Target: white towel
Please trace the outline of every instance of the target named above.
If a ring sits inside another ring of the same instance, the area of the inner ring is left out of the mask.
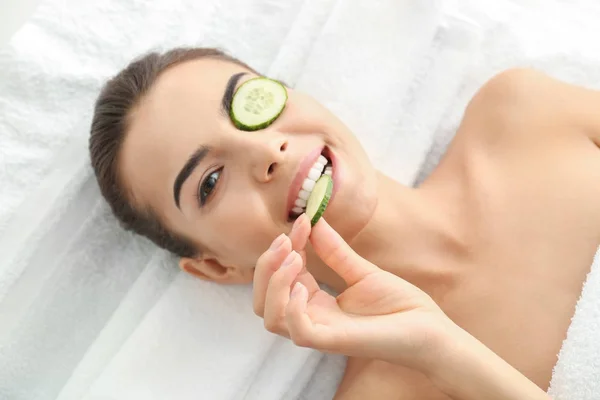
[[[35,10],[40,0],[5,0],[2,5],[0,17],[0,47],[2,47],[27,20]]]
[[[599,247],[584,286],[568,331],[567,336],[559,353],[558,361],[554,369],[549,393],[554,400],[597,400],[600,396],[600,284],[600,247]]]

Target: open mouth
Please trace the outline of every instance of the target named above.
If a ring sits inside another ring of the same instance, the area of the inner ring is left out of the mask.
[[[315,163],[311,167],[306,177],[305,177],[293,203],[292,208],[288,215],[288,220],[293,221],[300,215],[306,211],[307,202],[313,190],[318,179],[323,175],[333,176],[333,167],[329,150],[326,146]]]

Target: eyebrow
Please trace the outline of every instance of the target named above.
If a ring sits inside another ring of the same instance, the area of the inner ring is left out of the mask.
[[[174,183],[173,190],[174,200],[176,205],[180,210],[180,194],[182,186],[189,177],[204,158],[209,154],[210,148],[206,146],[200,146],[189,158],[177,176]]]
[[[207,156],[210,151],[210,148],[206,146],[200,146],[190,157],[177,176],[174,183],[173,190],[174,200],[176,205],[180,210],[180,194],[182,186],[202,160]],[[230,115],[234,92],[238,82],[243,76],[249,74],[246,72],[241,72],[232,75],[228,81],[221,102],[221,112],[227,117]]]
[[[230,115],[234,92],[238,82],[240,78],[247,74],[247,72],[242,72],[232,75],[229,79],[225,91],[222,98],[221,105],[221,111],[224,115],[228,117]]]

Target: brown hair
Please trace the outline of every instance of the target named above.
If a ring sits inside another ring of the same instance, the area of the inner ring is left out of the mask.
[[[175,48],[163,54],[154,52],[146,54],[130,63],[128,66],[107,82],[101,91],[95,105],[89,142],[89,147],[91,162],[101,193],[111,207],[113,213],[124,228],[146,237],[159,246],[181,257],[193,257],[197,255],[197,250],[191,241],[172,232],[163,225],[154,211],[148,208],[136,209],[127,188],[123,186],[119,173],[119,156],[121,147],[128,130],[130,114],[164,71],[171,67],[184,62],[207,57],[220,59],[237,64],[254,72],[249,66],[215,48]]]

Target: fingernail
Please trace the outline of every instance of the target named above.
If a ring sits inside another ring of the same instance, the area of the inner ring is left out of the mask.
[[[288,266],[291,264],[292,264],[296,257],[297,253],[294,251],[292,251],[286,258],[283,262],[281,266],[284,267]]]
[[[296,282],[291,292],[290,297],[296,297],[299,293],[301,289],[301,285],[303,285],[299,282]]]
[[[272,243],[269,249],[270,251],[274,251],[278,249],[283,243],[285,238],[285,234],[280,234]]]
[[[295,221],[292,228],[292,231],[296,229],[300,224],[302,220],[302,216],[303,214],[299,216]]]

